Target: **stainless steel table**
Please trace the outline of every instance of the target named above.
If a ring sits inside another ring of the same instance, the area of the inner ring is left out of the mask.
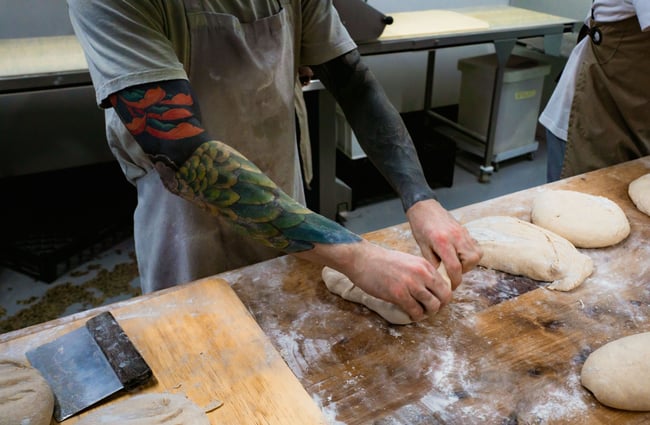
[[[423,109],[437,118],[442,120],[481,143],[484,149],[483,161],[479,168],[479,179],[483,182],[489,181],[490,174],[494,171],[492,161],[497,119],[505,65],[517,41],[526,38],[544,37],[544,48],[546,53],[553,55],[559,54],[563,33],[572,31],[577,21],[572,19],[509,6],[501,7],[479,7],[448,10],[433,10],[392,14],[394,25],[402,23],[400,30],[390,32],[390,25],[377,40],[358,43],[361,55],[376,55],[412,51],[428,51],[427,72]],[[431,110],[435,59],[436,49],[480,44],[493,43],[497,59],[497,71],[495,77],[488,130],[486,137],[481,137],[458,126]],[[430,26],[422,25],[423,14],[430,22]]]

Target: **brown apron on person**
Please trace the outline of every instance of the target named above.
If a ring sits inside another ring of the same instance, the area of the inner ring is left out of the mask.
[[[642,32],[636,16],[616,23],[591,22],[590,42],[578,75],[569,123],[568,137],[562,172],[563,178],[627,161],[650,154],[650,32]]]
[[[201,0],[184,0],[191,37],[191,59],[188,67],[189,79],[201,110],[202,122],[211,136],[232,146],[252,161],[289,195],[304,203],[304,198],[295,131],[294,98],[297,73],[294,63],[292,10],[286,0],[276,3],[279,12],[252,22],[242,23],[235,16],[205,11]],[[224,219],[210,215],[193,204],[170,193],[162,185],[156,172],[152,171],[137,180],[139,202],[135,214],[135,241],[143,291],[148,292],[236,268],[276,256],[281,253],[233,231]]]

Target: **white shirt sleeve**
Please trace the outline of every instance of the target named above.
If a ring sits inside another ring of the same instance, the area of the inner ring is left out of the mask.
[[[646,0],[634,0],[634,6],[642,31],[650,31],[650,1]]]
[[[584,53],[590,39],[587,36],[574,47],[563,70],[559,81],[544,109],[539,118],[540,123],[557,137],[566,141],[568,138],[569,118],[573,101],[577,76]]]

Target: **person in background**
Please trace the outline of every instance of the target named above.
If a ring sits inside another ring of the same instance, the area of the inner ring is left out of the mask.
[[[555,89],[538,121],[545,127],[548,153],[547,180],[552,181],[634,159],[650,154],[650,38],[650,0],[594,0],[590,11],[585,21],[585,37],[581,39],[572,51]]]
[[[410,137],[400,117],[363,61],[329,0],[68,0],[71,22],[85,52],[99,105],[106,109],[107,139],[127,178],[137,186],[138,203],[134,216],[134,238],[142,288],[145,293],[257,262],[284,253],[331,267],[345,274],[364,291],[401,307],[415,320],[421,320],[451,300],[451,290],[435,269],[440,260],[445,264],[454,289],[461,283],[462,274],[477,265],[482,253],[465,228],[435,200],[434,192],[427,184]],[[304,198],[295,130],[295,89],[300,67],[307,65],[335,97],[367,153],[399,194],[422,257],[379,247],[303,206]]]

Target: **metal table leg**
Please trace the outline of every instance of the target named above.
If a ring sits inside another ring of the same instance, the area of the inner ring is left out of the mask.
[[[489,182],[490,176],[494,170],[492,163],[496,131],[496,125],[498,117],[501,94],[505,69],[507,61],[516,43],[516,39],[507,39],[503,40],[494,41],[495,51],[497,59],[497,66],[493,88],[493,93],[491,107],[489,117],[488,131],[483,160],[483,164],[479,168],[479,181],[484,183]]]
[[[318,181],[318,212],[322,215],[336,221],[340,205],[350,207],[352,194],[350,187],[336,177],[336,102],[334,98],[327,90],[321,89],[318,93]]]

